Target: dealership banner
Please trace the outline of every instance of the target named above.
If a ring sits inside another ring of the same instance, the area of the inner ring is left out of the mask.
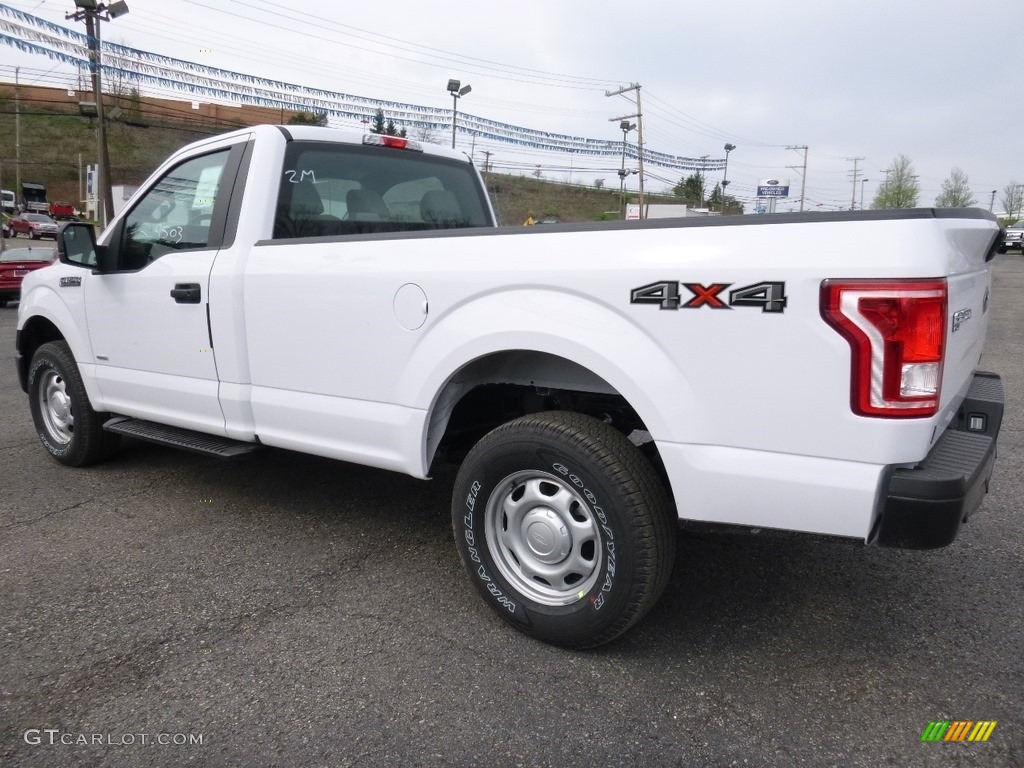
[[[103,77],[120,79],[223,103],[241,103],[299,111],[321,112],[334,117],[368,123],[380,109],[397,123],[410,129],[449,130],[455,118],[460,134],[536,150],[639,160],[638,147],[613,139],[598,139],[549,132],[492,120],[464,112],[453,114],[454,110],[378,99],[308,87],[186,61],[101,40],[102,53],[100,66]],[[75,67],[81,72],[91,72],[97,65],[89,60],[89,39],[86,35],[0,3],[0,44]],[[643,162],[663,168],[704,173],[724,170],[725,158],[685,157],[654,150],[644,146]]]

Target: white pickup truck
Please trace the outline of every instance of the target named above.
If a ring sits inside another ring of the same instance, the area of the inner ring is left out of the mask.
[[[465,154],[391,137],[310,127],[259,126],[192,144],[166,160],[98,239],[86,224],[67,224],[58,239],[59,263],[26,276],[18,318],[17,363],[39,438],[57,461],[79,467],[111,457],[122,434],[226,457],[269,445],[427,477],[440,460],[460,461],[452,509],[455,540],[476,589],[507,622],[535,637],[571,648],[609,642],[639,621],[663,591],[672,570],[678,524],[765,528],[849,537],[874,545],[926,548],[947,545],[987,492],[1004,405],[1000,378],[978,370],[986,333],[991,260],[998,247],[1000,226],[986,211],[924,209],[834,214],[747,216],[510,228],[498,227],[481,179]]]

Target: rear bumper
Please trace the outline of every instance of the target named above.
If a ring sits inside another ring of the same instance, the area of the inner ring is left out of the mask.
[[[1004,396],[1000,377],[995,373],[977,372],[955,420],[935,444],[925,459],[914,468],[887,467],[882,480],[882,508],[867,542],[878,546],[924,549],[946,546],[954,540],[961,526],[979,507],[988,489],[996,455],[996,442],[1002,419]]]

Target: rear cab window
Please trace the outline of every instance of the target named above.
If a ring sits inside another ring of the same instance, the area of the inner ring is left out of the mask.
[[[397,148],[309,141],[290,141],[286,149],[275,214],[273,238],[279,239],[494,226],[482,188],[468,162]]]

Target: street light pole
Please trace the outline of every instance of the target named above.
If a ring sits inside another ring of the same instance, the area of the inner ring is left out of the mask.
[[[456,143],[457,102],[460,97],[467,94],[472,90],[471,85],[461,86],[461,82],[456,79],[449,79],[447,89],[453,98],[452,144],[452,149],[455,149]]]
[[[726,143],[724,146],[725,156],[725,164],[723,174],[723,179],[721,183],[722,193],[722,198],[720,202],[720,208],[721,212],[724,212],[725,206],[725,201],[726,189],[728,184],[727,173],[729,154],[732,150],[736,149],[736,146],[730,143]]]
[[[620,128],[623,132],[622,155],[622,160],[619,172],[620,182],[620,215],[625,219],[624,210],[624,182],[628,174],[625,169],[625,161],[628,132],[636,128],[636,124],[631,124],[627,118],[620,121]]]
[[[860,210],[864,210],[864,183],[870,180],[865,178],[860,181],[861,185],[860,204]]]

